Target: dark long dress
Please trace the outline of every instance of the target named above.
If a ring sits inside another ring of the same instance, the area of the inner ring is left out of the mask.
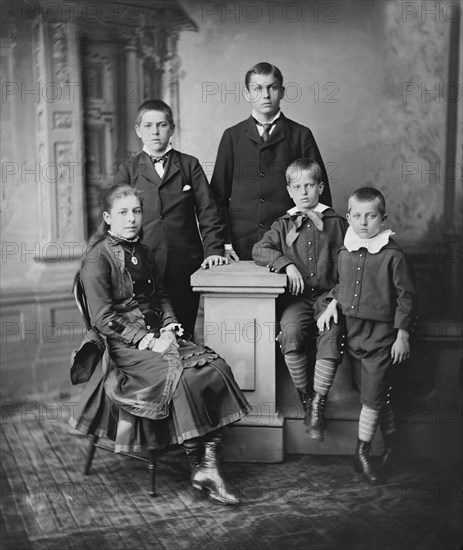
[[[106,338],[107,353],[87,384],[78,407],[70,422],[74,427],[87,434],[91,433],[113,439],[116,451],[137,451],[160,448],[208,433],[243,418],[251,408],[235,381],[230,367],[211,349],[197,345],[190,341],[178,339],[179,347],[171,346],[162,354],[150,350],[140,351],[137,346],[142,334],[153,332],[157,337],[161,327],[176,321],[154,265],[149,260],[147,250],[138,243],[133,251],[109,235],[98,247],[96,257],[98,261],[84,262],[79,276],[88,301],[91,319],[97,331]],[[131,259],[134,254],[139,264],[133,266]]]

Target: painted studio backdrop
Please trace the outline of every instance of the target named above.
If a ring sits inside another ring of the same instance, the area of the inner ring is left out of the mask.
[[[462,381],[461,376],[462,141],[461,6],[458,2],[403,2],[398,0],[318,2],[109,0],[2,2],[1,72],[2,242],[1,308],[2,312],[2,394],[7,401],[41,397],[61,399],[71,391],[67,358],[81,338],[83,328],[70,291],[81,250],[96,224],[99,190],[111,183],[115,167],[141,148],[133,128],[136,108],[145,98],[160,97],[172,106],[176,123],[174,146],[197,157],[210,178],[222,131],[250,115],[243,95],[245,71],[258,61],[269,61],[281,68],[287,88],[282,110],[286,116],[312,129],[327,167],[336,211],[345,214],[348,194],[359,186],[376,186],[387,197],[389,226],[412,259],[421,303],[412,359],[403,371],[401,403],[410,403],[402,420],[410,431],[409,446],[425,457],[439,448],[441,452],[461,454],[461,436],[452,438],[453,430],[461,430]],[[448,422],[449,403],[460,403],[458,422]],[[281,400],[289,386],[283,376]]]

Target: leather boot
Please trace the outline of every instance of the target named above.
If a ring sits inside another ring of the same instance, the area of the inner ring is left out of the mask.
[[[304,423],[307,427],[308,426],[310,422],[310,410],[311,398],[310,394],[306,391],[301,390],[297,389],[298,394],[302,404],[304,412]]]
[[[358,438],[356,451],[354,459],[354,468],[357,473],[361,473],[371,484],[375,484],[379,481],[379,477],[374,470],[369,457],[370,450],[371,446],[371,442],[366,442],[359,439]]]
[[[311,412],[310,417],[310,422],[308,426],[307,431],[310,437],[319,441],[324,441],[324,433],[323,435],[324,427],[323,412],[325,405],[326,400],[326,396],[322,396],[320,393],[315,392],[312,402]]]
[[[397,468],[398,456],[398,451],[397,436],[396,431],[391,432],[391,433],[383,435],[384,443],[385,448],[381,457],[380,470],[385,473],[390,472]]]
[[[229,504],[234,505],[239,504],[239,499],[227,489],[226,485],[219,468],[219,458],[218,456],[221,439],[221,435],[215,435],[204,441],[204,456],[199,466],[194,471],[191,478],[193,488],[200,490],[212,499],[224,504]]]
[[[193,474],[194,470],[200,465],[203,457],[203,442],[198,438],[197,438],[184,441],[183,446],[186,453],[190,469],[191,474]]]

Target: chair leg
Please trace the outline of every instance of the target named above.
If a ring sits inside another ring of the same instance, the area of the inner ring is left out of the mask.
[[[152,498],[156,496],[156,474],[157,458],[157,454],[156,450],[148,450],[148,467],[150,474],[150,489],[149,494]]]
[[[95,452],[96,444],[98,440],[98,436],[94,435],[91,435],[90,438],[87,454],[85,466],[84,471],[84,475],[88,475],[89,473],[93,458]]]

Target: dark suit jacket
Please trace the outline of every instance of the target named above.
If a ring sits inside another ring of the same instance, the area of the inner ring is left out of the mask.
[[[148,155],[144,151],[121,166],[116,177],[116,182],[129,184],[143,191],[144,202],[143,209],[143,241],[153,252],[157,266],[163,278],[167,267],[181,277],[189,288],[189,276],[199,267],[204,257],[215,254],[224,255],[224,226],[215,201],[212,196],[207,179],[197,159],[191,156],[172,149],[165,167],[164,177],[160,179]]]
[[[211,182],[211,188],[221,209],[226,225],[227,232],[225,240],[233,244],[235,250],[242,259],[252,260],[252,246],[262,238],[273,222],[294,205],[286,190],[285,170],[290,163],[299,158],[307,157],[317,161],[321,165],[325,187],[320,199],[321,203],[331,206],[331,195],[326,170],[317,145],[310,129],[288,119],[281,113],[267,143],[263,143],[252,117],[228,129],[224,133],[219,146],[215,167]]]

